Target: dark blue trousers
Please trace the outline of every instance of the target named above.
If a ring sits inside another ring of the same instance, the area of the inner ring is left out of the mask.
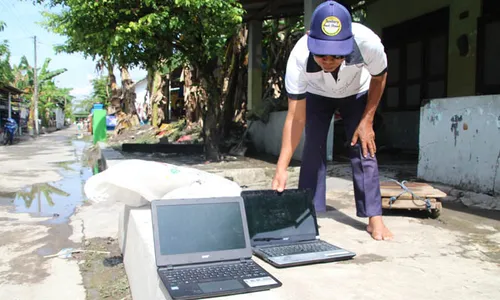
[[[343,119],[347,138],[349,144],[365,110],[367,99],[367,92],[360,94],[345,98],[337,99],[310,94],[306,95],[306,114],[305,139],[299,181],[299,188],[308,188],[312,190],[314,195],[314,203],[317,213],[326,211],[326,148],[328,130],[334,113],[338,108]],[[369,155],[366,159],[362,155],[362,150],[360,144],[350,147],[349,152],[353,176],[352,176],[357,213],[357,217],[368,217],[382,215],[382,211],[378,165],[376,158]]]

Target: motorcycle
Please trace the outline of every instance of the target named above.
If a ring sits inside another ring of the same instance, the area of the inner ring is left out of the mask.
[[[15,133],[17,130],[18,126],[15,120],[11,118],[7,118],[3,129],[4,133],[3,140],[4,145],[6,145],[9,143],[11,146],[13,143]]]

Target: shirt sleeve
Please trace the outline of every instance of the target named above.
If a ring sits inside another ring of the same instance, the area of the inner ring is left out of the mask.
[[[365,41],[363,44],[362,54],[365,62],[365,65],[369,72],[373,76],[379,76],[385,74],[387,71],[387,56],[383,45],[379,38],[376,40]]]
[[[291,52],[288,60],[286,69],[285,78],[285,86],[288,98],[295,100],[305,99],[306,95],[307,85],[307,81],[305,71],[305,61],[304,57],[307,58],[306,54],[302,52],[298,43]]]

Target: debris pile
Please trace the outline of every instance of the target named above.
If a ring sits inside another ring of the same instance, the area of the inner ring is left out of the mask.
[[[157,138],[158,129],[150,125],[140,125],[142,126],[128,128],[124,130],[122,130],[119,134],[110,136],[108,139],[108,143],[111,145],[120,145],[126,143],[138,143],[151,144],[160,142],[158,136]]]
[[[162,140],[162,142],[166,139],[170,143],[196,144],[203,143],[203,140],[201,136],[202,129],[200,125],[196,123],[188,124],[184,119],[179,121],[168,124],[163,124],[160,128],[158,135]]]
[[[108,143],[112,146],[118,146],[127,143],[152,144],[159,143],[170,143],[175,144],[179,143],[188,144],[196,144],[203,143],[203,140],[201,136],[202,129],[200,125],[195,123],[188,125],[184,119],[179,121],[166,124],[162,124],[160,128],[149,125],[142,125],[124,129],[119,132],[119,134],[114,134],[108,138]]]

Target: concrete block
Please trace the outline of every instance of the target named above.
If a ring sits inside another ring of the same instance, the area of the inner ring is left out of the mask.
[[[364,230],[366,224],[364,220],[356,217],[354,203],[352,196],[342,198],[341,206],[337,205],[337,210],[319,214],[318,222],[322,239],[358,254],[353,260],[336,263],[319,264],[280,269],[275,268],[256,257],[252,259],[277,278],[283,283],[282,287],[268,291],[217,298],[232,300],[246,299],[273,300],[293,300],[370,299],[377,300],[400,299],[402,294],[409,295],[407,299],[425,299],[434,300],[443,299],[443,288],[449,297],[460,299],[497,299],[499,294],[497,281],[499,275],[498,266],[493,257],[488,258],[478,243],[483,238],[468,240],[464,234],[452,226],[402,217],[385,218],[385,222],[397,236],[395,242],[380,242],[372,240]],[[132,294],[133,300],[157,300],[170,299],[156,272],[150,207],[127,209],[122,216],[119,236],[124,256],[124,263]],[[492,231],[488,231],[488,244],[499,239],[493,227]],[[414,282],[428,282],[430,278],[434,284],[423,286]],[[398,285],[394,281],[387,278],[398,278]],[[492,248],[490,254],[494,255],[496,248]],[[465,282],[467,289],[460,288]]]
[[[438,182],[454,186],[460,189],[489,194],[500,194],[500,174],[499,170],[500,160],[500,101],[500,95],[490,95],[491,96],[449,98],[433,100],[421,108],[420,127],[418,177],[427,181]]]
[[[128,279],[133,300],[163,300],[171,298],[161,281],[158,275],[155,260],[154,246],[151,217],[151,211],[149,206],[140,208],[125,208],[120,218],[120,225],[119,242],[124,258],[124,264]],[[264,291],[255,293],[243,294],[217,298],[220,299],[272,299],[279,299],[269,291]]]

